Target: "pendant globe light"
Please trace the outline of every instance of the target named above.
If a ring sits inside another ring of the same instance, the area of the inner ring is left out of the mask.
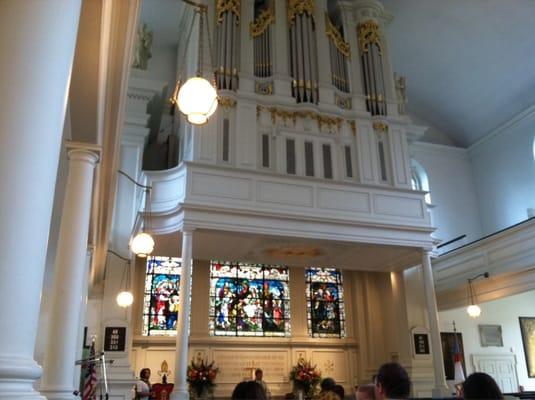
[[[181,79],[178,79],[171,101],[175,105],[191,124],[196,125],[202,125],[206,123],[210,117],[216,111],[218,104],[218,95],[214,84],[205,79],[202,72],[203,62],[203,44],[204,24],[206,23],[207,36],[210,60],[210,65],[212,65],[212,54],[209,26],[207,20],[207,6],[203,4],[199,4],[189,0],[182,0],[186,3],[193,6],[195,10],[195,15],[199,15],[199,41],[196,76],[189,78],[186,82],[182,84]],[[195,19],[193,18],[187,38],[182,67],[180,71],[181,76],[184,72],[185,62],[189,43]]]
[[[151,205],[150,196],[151,186],[142,185],[136,181],[123,171],[119,170],[118,173],[124,176],[137,186],[143,188],[145,193],[145,216],[141,232],[135,235],[130,242],[130,250],[139,257],[145,258],[153,252],[155,243],[152,237],[147,231],[150,231],[151,211]]]
[[[121,292],[117,295],[116,300],[117,304],[121,307],[126,308],[133,304],[134,297],[130,289],[130,268],[131,260],[120,255],[112,250],[107,251],[125,262],[124,268],[123,270],[120,288],[121,288]]]
[[[477,296],[473,287],[472,282],[477,279],[481,277],[488,278],[489,276],[488,272],[478,275],[473,278],[468,279],[468,292],[469,304],[466,310],[468,315],[472,318],[478,318],[481,314],[481,309],[477,303]]]

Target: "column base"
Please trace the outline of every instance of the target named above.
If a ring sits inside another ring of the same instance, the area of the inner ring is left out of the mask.
[[[45,396],[47,400],[75,400],[75,399],[79,400],[81,398],[79,397],[74,395],[74,390],[45,390],[41,389],[41,394]]]
[[[36,381],[41,375],[41,368],[32,358],[10,357],[0,357],[0,400],[17,399],[47,400],[40,393],[35,390],[33,386]]]
[[[186,390],[179,390],[177,391],[173,390],[172,394],[171,392],[170,400],[189,400],[190,396],[188,391]]]

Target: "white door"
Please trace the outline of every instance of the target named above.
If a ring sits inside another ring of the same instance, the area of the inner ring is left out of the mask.
[[[487,373],[489,375],[495,380],[503,393],[511,393],[518,392],[518,380],[516,368],[516,357],[512,354],[481,354],[472,356],[474,371]]]

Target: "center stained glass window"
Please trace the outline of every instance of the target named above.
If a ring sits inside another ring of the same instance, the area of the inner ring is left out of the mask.
[[[218,336],[290,336],[290,312],[289,275],[288,268],[282,266],[231,262],[212,261],[210,279],[210,334]]]
[[[333,268],[306,268],[307,315],[309,336],[318,337],[336,337],[340,338],[345,336],[345,315],[343,295],[343,288],[342,275],[340,270]]]
[[[178,315],[179,293],[181,270],[181,258],[153,256],[147,258],[147,263],[144,294],[143,317],[143,323],[142,334],[147,336],[162,335],[169,336],[176,335],[176,324]]]

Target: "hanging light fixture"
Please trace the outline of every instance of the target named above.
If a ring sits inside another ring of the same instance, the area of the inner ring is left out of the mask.
[[[171,101],[187,119],[191,124],[198,125],[202,125],[206,123],[212,114],[216,111],[218,104],[218,96],[215,86],[203,77],[202,66],[203,68],[203,44],[204,24],[206,24],[210,61],[210,66],[212,66],[212,54],[210,33],[209,26],[207,19],[207,6],[203,4],[199,4],[189,0],[182,0],[186,3],[193,6],[195,10],[195,15],[199,15],[199,40],[196,76],[189,78],[183,85],[181,81],[181,77],[184,72],[185,62],[189,43],[195,20],[193,17],[187,37],[182,66]]]
[[[475,280],[481,277],[488,278],[489,276],[488,272],[477,275],[475,277],[468,279],[468,294],[469,304],[466,310],[468,314],[471,318],[478,318],[481,314],[481,309],[477,303],[477,296],[472,283]]]
[[[152,237],[147,231],[150,231],[151,213],[151,205],[150,192],[153,187],[140,184],[123,171],[119,170],[118,173],[124,176],[137,186],[143,188],[145,193],[145,211],[146,217],[142,226],[141,232],[134,236],[130,242],[130,250],[139,257],[145,258],[153,252],[155,243]]]
[[[125,262],[122,274],[121,283],[120,287],[122,291],[117,295],[116,300],[117,304],[121,307],[125,308],[131,306],[133,303],[134,297],[130,290],[130,267],[131,261],[112,250],[107,251]]]

